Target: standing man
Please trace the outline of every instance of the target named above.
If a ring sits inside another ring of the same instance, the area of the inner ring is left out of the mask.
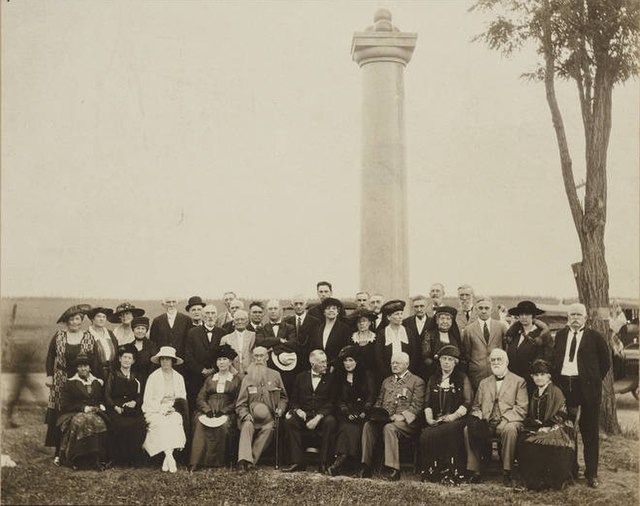
[[[294,326],[296,333],[296,340],[301,348],[306,348],[309,339],[320,322],[320,320],[310,314],[307,310],[307,301],[305,297],[301,295],[296,295],[290,300],[295,314],[284,319],[285,322]],[[299,358],[307,360],[304,356]]]
[[[308,351],[321,350],[326,354],[330,369],[334,366],[341,349],[348,344],[352,333],[350,327],[338,318],[340,311],[343,307],[342,303],[338,299],[332,298],[325,298],[322,303],[321,307],[323,311],[324,318],[317,327],[308,344]]]
[[[436,311],[438,307],[442,306],[444,302],[445,289],[443,283],[432,283],[429,294],[430,298],[429,304],[427,306],[427,314],[430,318],[434,316]]]
[[[471,323],[477,319],[477,311],[474,305],[474,290],[469,284],[463,284],[458,289],[458,296],[460,303],[460,307],[458,311],[456,321],[461,332]]]
[[[249,318],[250,320],[247,329],[253,332],[257,332],[262,326],[262,322],[264,314],[264,310],[262,304],[257,301],[253,301],[249,306]]]
[[[194,411],[196,398],[203,384],[206,377],[214,373],[215,358],[222,338],[225,334],[223,330],[215,325],[217,320],[217,309],[214,304],[205,305],[202,311],[204,324],[190,329],[187,335],[184,358],[186,373],[186,385],[190,411]]]
[[[266,348],[257,345],[253,350],[253,362],[248,366],[246,375],[243,379],[236,404],[236,411],[240,424],[240,434],[238,456],[238,466],[241,471],[246,471],[254,467],[257,463],[264,450],[269,444],[273,436],[274,420],[285,412],[288,399],[280,374],[266,366],[267,354]],[[253,437],[257,431],[257,437]]]
[[[229,333],[234,331],[235,325],[235,320],[234,316],[236,311],[240,309],[244,310],[244,304],[242,300],[236,298],[230,301],[228,310],[230,315],[232,316],[232,320],[222,325],[222,329]]]
[[[392,355],[390,363],[392,375],[386,378],[383,382],[374,408],[382,408],[388,419],[381,421],[369,421],[365,423],[362,434],[362,466],[359,477],[367,478],[371,477],[374,458],[374,447],[382,432],[384,445],[384,464],[390,471],[386,479],[396,481],[400,479],[399,437],[411,437],[419,432],[420,426],[417,420],[417,415],[424,408],[425,392],[425,383],[421,378],[409,371],[409,355],[403,351]]]
[[[221,313],[218,319],[218,326],[221,327],[227,323],[233,321],[233,316],[230,310],[230,305],[231,301],[237,298],[236,294],[231,291],[223,293],[223,300],[225,307],[225,312]]]
[[[332,297],[332,284],[327,281],[319,281],[316,286],[317,288],[317,295],[320,303],[316,305],[309,309],[309,314],[315,317],[316,319],[321,320],[323,317],[322,302],[327,298]]]
[[[584,474],[589,487],[597,488],[599,484],[597,475],[599,455],[599,420],[602,389],[602,381],[610,368],[609,351],[604,337],[595,330],[585,327],[587,316],[586,308],[583,304],[578,303],[568,306],[568,326],[558,332],[555,339],[554,360],[554,370],[558,385],[565,395],[570,420],[575,421],[578,409],[580,407],[579,425],[584,447],[585,470]],[[578,475],[577,452],[574,467],[574,478]]]
[[[412,335],[419,340],[421,345],[427,330],[427,322],[429,318],[426,313],[428,302],[427,297],[423,295],[417,295],[411,299],[414,313],[413,315],[408,317],[403,320],[403,324]]]
[[[492,301],[489,297],[479,297],[476,302],[478,314],[478,319],[466,327],[462,336],[462,351],[465,361],[468,365],[468,376],[475,393],[481,380],[491,375],[491,367],[489,356],[493,349],[502,348],[507,329],[507,325],[503,321],[491,319]]]
[[[242,309],[238,309],[234,311],[234,330],[228,333],[221,338],[220,345],[228,344],[234,349],[237,355],[232,364],[238,373],[238,377],[243,379],[246,369],[251,364],[251,353],[255,345],[255,333],[247,330],[248,321],[249,321],[248,313]]]
[[[150,340],[154,342],[159,349],[163,346],[172,346],[176,351],[177,357],[184,358],[184,353],[187,334],[192,327],[192,322],[190,317],[177,311],[178,298],[167,298],[162,300],[162,305],[167,312],[153,319],[149,333]],[[182,366],[176,366],[175,369],[181,372]]]
[[[369,300],[370,296],[368,292],[364,291],[356,292],[355,298],[356,304],[356,310],[370,310],[369,304]]]
[[[185,309],[191,318],[192,322],[192,326],[195,327],[202,325],[202,311],[206,303],[198,296],[194,296],[189,298]]]
[[[370,330],[376,332],[386,323],[384,320],[384,316],[382,313],[382,307],[385,302],[384,296],[378,293],[374,293],[370,298],[370,308],[376,315],[376,319],[373,323]]]

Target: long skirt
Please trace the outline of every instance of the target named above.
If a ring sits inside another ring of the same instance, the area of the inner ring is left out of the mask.
[[[433,475],[435,479],[458,476],[466,467],[465,459],[464,432],[466,421],[464,417],[452,422],[448,422],[433,426],[429,426],[423,429],[419,441],[419,468]]]
[[[141,460],[142,454],[142,446],[144,442],[146,433],[146,424],[144,416],[141,413],[133,415],[123,415],[113,412],[109,416],[110,425],[109,438],[111,454],[111,458],[117,463],[137,463]]]
[[[94,413],[80,413],[70,414],[62,414],[59,421],[60,430],[61,434],[60,455],[64,463],[71,464],[75,463],[77,459],[93,457],[99,461],[104,461],[106,456],[107,428],[105,421],[102,417]]]
[[[45,423],[47,424],[47,430],[45,438],[45,446],[59,448],[60,444],[61,437],[60,428],[58,424],[58,419],[60,414],[59,410],[51,408],[47,408],[45,419]]]
[[[228,418],[227,422],[220,426],[215,428],[206,427],[198,420],[198,416],[202,413],[197,412],[194,417],[192,443],[190,461],[190,466],[213,467],[221,467],[233,461],[238,445],[237,418],[234,414],[227,414]]]
[[[532,432],[523,432],[518,439],[517,456],[523,480],[528,488],[538,490],[549,488],[561,488],[564,482],[570,482],[572,478],[572,469],[575,459],[575,447],[574,432],[572,427],[555,426],[552,430],[545,432],[536,431]]]
[[[147,432],[143,447],[151,457],[166,450],[183,449],[186,442],[185,432],[183,426],[183,417],[175,411],[166,415],[158,413],[147,414],[145,418],[148,424]]]
[[[336,440],[335,451],[337,455],[343,454],[359,460],[361,455],[361,448],[362,430],[363,426],[361,423],[353,422],[341,417],[339,423]]]

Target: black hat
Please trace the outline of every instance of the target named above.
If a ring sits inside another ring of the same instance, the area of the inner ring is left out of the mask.
[[[340,360],[344,360],[349,357],[354,359],[357,363],[360,357],[360,345],[349,345],[342,348],[339,353],[338,357]]]
[[[104,314],[107,318],[108,320],[113,314],[113,310],[109,308],[103,307],[95,307],[88,311],[87,314],[88,318],[92,320],[96,317],[97,314]]]
[[[404,311],[405,305],[406,305],[405,301],[401,300],[390,300],[381,307],[381,311],[383,315],[388,316],[398,311]]]
[[[460,357],[460,353],[459,348],[453,345],[446,345],[444,346],[438,350],[437,355],[438,357],[447,356],[459,359]]]
[[[457,309],[453,307],[449,306],[438,306],[435,310],[434,318],[438,316],[436,315],[443,313],[448,314],[453,318],[451,319],[455,319],[457,314]]]
[[[76,356],[75,361],[75,366],[77,367],[81,365],[91,365],[91,359],[89,355],[82,351]]]
[[[328,297],[321,302],[321,307],[323,311],[328,307],[331,306],[336,306],[340,311],[343,307],[343,303],[338,299],[332,297]]]
[[[530,374],[543,373],[551,373],[551,369],[550,364],[546,361],[542,359],[537,359],[530,365]]]
[[[70,307],[61,315],[57,321],[57,323],[65,323],[72,317],[79,314],[86,315],[91,309],[91,305],[87,304],[79,304]]]
[[[200,296],[193,296],[188,299],[188,303],[185,307],[185,310],[188,312],[192,306],[199,305],[204,306],[202,307],[206,306],[206,304],[202,299]]]
[[[363,309],[361,310],[356,311],[350,315],[350,317],[353,321],[357,323],[361,318],[365,318],[369,319],[373,324],[375,322],[377,318],[377,314],[375,312],[368,310]]]
[[[131,353],[133,355],[134,361],[137,357],[138,350],[133,343],[129,343],[118,347],[117,354],[120,358],[123,354],[127,353]]]
[[[237,352],[228,344],[223,344],[218,350],[216,354],[216,362],[218,358],[226,358],[232,361],[238,356]]]
[[[109,322],[117,324],[120,323],[120,316],[124,313],[131,312],[134,318],[145,314],[145,310],[140,308],[136,308],[134,305],[128,302],[123,302],[117,306],[113,314],[109,319]]]
[[[368,415],[368,419],[373,422],[387,423],[391,421],[390,416],[387,410],[381,407],[374,407],[369,410]]]
[[[517,316],[523,314],[529,314],[535,316],[539,315],[544,313],[544,311],[538,308],[533,301],[524,300],[526,301],[520,301],[517,306],[509,309],[508,313],[513,316]]]
[[[138,326],[145,326],[149,330],[150,322],[148,317],[141,316],[137,316],[139,317],[134,317],[131,323],[131,328],[133,329]]]

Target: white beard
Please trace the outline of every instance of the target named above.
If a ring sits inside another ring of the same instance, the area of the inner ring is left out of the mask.
[[[491,367],[492,373],[497,376],[500,377],[504,376],[508,370],[508,364],[498,365],[493,365],[492,363]]]

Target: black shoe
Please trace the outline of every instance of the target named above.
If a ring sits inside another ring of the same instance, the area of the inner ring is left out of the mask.
[[[294,464],[282,469],[282,472],[288,473],[305,471],[306,469],[304,465],[300,464]]]
[[[332,465],[327,469],[327,474],[330,476],[335,476],[339,475],[344,464],[347,459],[347,455],[341,454],[336,459]]]
[[[367,465],[363,464],[360,471],[359,472],[358,476],[361,478],[371,478],[372,476],[372,472],[371,468]]]
[[[243,472],[247,472],[252,465],[249,461],[245,460],[240,460],[237,465],[238,471]]]
[[[472,474],[468,476],[467,481],[471,484],[477,484],[482,483],[482,478],[480,473],[476,471],[477,472],[472,472]]]
[[[503,474],[503,482],[504,486],[509,487],[513,486],[513,482],[512,478],[511,473],[510,471],[504,471]]]
[[[597,478],[592,477],[588,477],[587,479],[587,483],[588,487],[593,488],[598,488],[599,486],[599,482]]]
[[[385,475],[385,480],[390,481],[399,481],[401,476],[400,470],[398,469],[392,469],[390,473],[386,476]]]

